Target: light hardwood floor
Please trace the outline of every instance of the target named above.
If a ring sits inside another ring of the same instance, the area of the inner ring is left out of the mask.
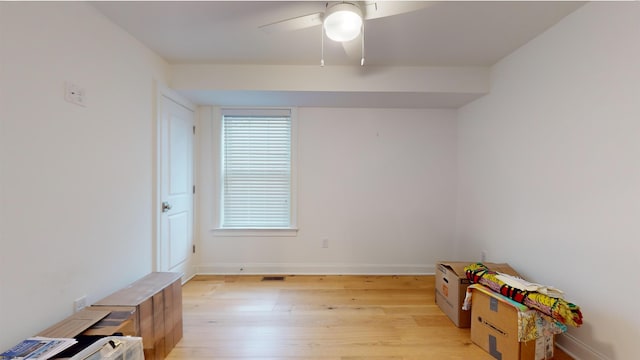
[[[229,360],[253,359],[260,360],[359,360],[494,359],[469,340],[469,329],[457,329],[434,303],[434,276],[287,276],[284,281],[261,281],[263,276],[198,276],[183,286],[184,337],[169,355],[168,360],[188,359],[193,360],[206,359]],[[572,359],[557,349],[555,360]]]

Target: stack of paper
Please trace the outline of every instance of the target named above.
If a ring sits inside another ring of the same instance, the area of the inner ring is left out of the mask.
[[[74,339],[70,338],[58,338],[32,337],[24,340],[10,349],[0,354],[0,359],[5,360],[45,360],[50,358],[78,342]]]

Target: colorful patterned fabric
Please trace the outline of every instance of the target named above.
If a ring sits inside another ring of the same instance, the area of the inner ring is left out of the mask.
[[[523,304],[530,308],[535,309],[543,313],[564,324],[579,327],[582,323],[582,314],[578,306],[568,302],[563,299],[550,297],[541,293],[524,291],[511,287],[500,280],[496,277],[497,273],[488,269],[483,263],[475,263],[465,267],[465,272],[467,279],[474,283],[478,283],[486,286],[492,290],[519,303]]]

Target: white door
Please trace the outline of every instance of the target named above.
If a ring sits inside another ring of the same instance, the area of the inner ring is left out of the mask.
[[[193,267],[192,260],[194,241],[193,243],[194,187],[193,174],[194,162],[193,157],[195,116],[193,111],[173,100],[167,94],[161,94],[159,100],[160,129],[159,136],[159,198],[159,220],[158,270],[184,273],[184,280],[193,275]]]

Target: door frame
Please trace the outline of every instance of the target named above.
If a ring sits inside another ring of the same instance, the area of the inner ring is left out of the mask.
[[[197,106],[164,84],[154,79],[155,94],[154,99],[155,103],[154,110],[155,119],[154,124],[154,130],[153,175],[153,198],[152,205],[153,223],[152,236],[153,240],[152,251],[152,265],[153,271],[161,271],[160,267],[161,261],[161,235],[160,230],[162,213],[160,209],[162,201],[161,186],[161,146],[162,114],[161,109],[163,96],[168,98],[194,113],[196,126],[197,128],[198,118]],[[193,143],[193,150],[192,154],[193,160],[192,177],[194,185],[197,189],[197,159],[198,137],[196,132]],[[194,193],[193,201],[192,218],[192,231],[194,245],[197,241],[196,233],[196,198]],[[182,281],[186,282],[195,274],[195,270],[193,274],[184,274]]]

